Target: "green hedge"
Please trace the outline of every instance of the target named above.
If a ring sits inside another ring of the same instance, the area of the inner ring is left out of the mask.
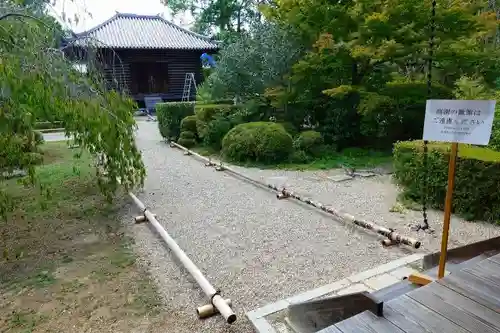
[[[169,139],[174,139],[174,140],[178,138],[181,130],[181,123],[182,119],[194,113],[194,102],[172,102],[170,103],[160,103],[156,105],[157,119],[160,132],[163,137]]]
[[[500,108],[497,108],[493,124],[492,133],[489,146],[495,150],[500,151]]]
[[[229,131],[222,141],[222,152],[225,157],[231,160],[242,162],[253,161],[267,163],[287,161],[293,150],[293,141],[291,136],[287,133],[282,125],[272,122],[253,122],[238,125]]]
[[[482,220],[494,223],[500,223],[500,153],[486,148],[460,144],[457,165],[453,204],[455,213],[459,214],[470,220]],[[394,176],[397,182],[403,187],[405,196],[420,203],[424,192],[424,181],[427,176],[428,184],[427,196],[430,207],[443,210],[447,185],[448,164],[450,144],[434,143],[429,144],[428,163],[427,169],[423,167],[423,141],[397,142],[393,150],[395,172]]]

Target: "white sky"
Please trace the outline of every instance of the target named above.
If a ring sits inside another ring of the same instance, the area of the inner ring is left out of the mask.
[[[186,28],[193,22],[191,15],[185,14],[176,15],[173,19],[169,10],[158,0],[55,0],[55,5],[50,9],[52,15],[61,20],[64,16],[63,13],[65,13],[66,18],[70,18],[71,24],[66,23],[65,25],[73,29],[74,32],[81,32],[89,29],[101,23],[114,15],[117,11],[121,13],[127,13],[149,15],[153,15],[162,14],[164,18],[172,21]],[[73,19],[76,13],[80,22],[76,25]]]

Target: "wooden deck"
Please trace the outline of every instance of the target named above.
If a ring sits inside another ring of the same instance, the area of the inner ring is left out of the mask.
[[[499,254],[452,273],[444,278],[384,303],[383,317],[378,317],[370,311],[366,311],[320,331],[322,333],[418,333],[500,333],[500,254]]]

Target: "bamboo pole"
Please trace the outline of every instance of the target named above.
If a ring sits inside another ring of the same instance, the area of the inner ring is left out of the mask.
[[[384,245],[389,245],[402,243],[417,249],[421,246],[421,242],[413,238],[404,236],[397,233],[393,230],[378,225],[374,223],[358,219],[351,215],[346,213],[342,213],[332,208],[311,199],[303,197],[291,191],[284,189],[280,189],[273,185],[264,183],[243,174],[227,166],[220,164],[218,165],[208,158],[194,152],[174,142],[170,142],[171,147],[176,147],[187,152],[196,157],[207,162],[206,165],[218,167],[219,169],[228,171],[250,182],[255,183],[277,192],[278,199],[290,197],[323,211],[343,221],[349,222],[361,227],[375,232],[388,238],[389,243],[385,240],[381,242]]]
[[[212,304],[208,304],[197,308],[196,312],[197,312],[199,318],[202,319],[207,318],[214,315],[218,313],[218,310]],[[232,306],[232,302],[230,299],[226,299],[225,302],[229,305],[227,306]]]
[[[438,278],[440,279],[444,277],[445,273],[445,268],[447,257],[447,253],[449,233],[450,221],[451,219],[452,203],[455,178],[456,163],[458,151],[458,143],[452,143],[451,149],[451,153],[449,159],[448,180],[448,184],[445,201],[444,219],[442,236],[441,249],[438,272]]]
[[[140,210],[144,212],[144,214],[148,220],[154,227],[172,251],[196,281],[209,299],[211,303],[225,319],[228,324],[230,324],[236,321],[236,316],[226,301],[221,297],[219,293],[208,281],[201,272],[174,240],[161,225],[156,219],[154,214],[152,214],[138,198],[130,191],[129,195],[133,200]]]

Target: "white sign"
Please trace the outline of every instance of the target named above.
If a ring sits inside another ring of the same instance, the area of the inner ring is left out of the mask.
[[[480,145],[488,145],[490,139],[495,110],[496,101],[491,100],[428,100],[426,106],[423,139],[430,141],[451,142]]]

